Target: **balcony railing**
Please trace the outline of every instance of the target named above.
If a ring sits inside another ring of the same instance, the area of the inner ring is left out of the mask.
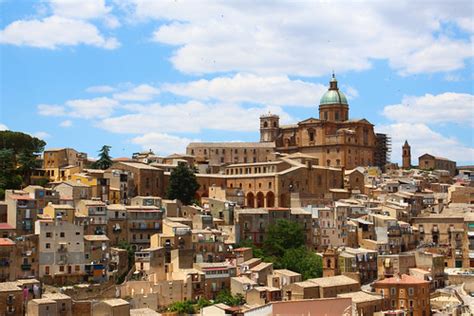
[[[31,270],[31,264],[22,264],[21,266],[21,270],[23,271],[27,271]]]

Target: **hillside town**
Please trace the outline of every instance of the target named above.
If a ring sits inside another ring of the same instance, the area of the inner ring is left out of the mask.
[[[160,156],[149,150],[126,157],[110,158],[108,145],[103,147],[97,161],[73,147],[43,149],[33,155],[36,167],[27,170],[19,187],[6,187],[0,209],[0,315],[109,315],[113,316],[132,315],[302,315],[309,311],[318,312],[310,315],[384,315],[389,316],[474,315],[474,166],[459,167],[454,161],[427,153],[413,158],[408,138],[402,149],[401,165],[392,162],[390,135],[377,133],[368,119],[351,119],[347,99],[333,75],[319,105],[319,115],[290,125],[280,125],[278,114],[265,113],[260,118],[260,142],[191,142],[184,153]],[[16,169],[26,165],[21,157],[14,164]]]

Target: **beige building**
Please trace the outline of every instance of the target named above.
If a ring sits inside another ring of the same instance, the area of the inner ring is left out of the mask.
[[[474,204],[474,187],[470,186],[466,186],[455,185],[448,187],[448,202],[453,203],[459,203]]]
[[[316,284],[319,288],[319,298],[328,298],[337,297],[338,294],[340,294],[352,292],[356,292],[360,290],[360,283],[352,278],[342,275],[337,276],[309,279],[306,281]]]
[[[104,301],[103,301],[93,307],[93,316],[130,316],[130,304],[126,301],[122,299],[109,299]]]
[[[354,315],[373,315],[377,312],[382,311],[384,306],[384,297],[380,295],[369,293],[362,291],[355,292],[347,293],[337,295],[338,298],[351,298],[354,312]]]
[[[45,282],[72,283],[82,279],[85,273],[84,236],[84,230],[83,226],[75,223],[66,222],[56,218],[57,219],[46,219],[38,220],[35,224],[35,234],[39,235],[39,276]]]
[[[37,298],[39,299],[34,299],[29,301],[27,307],[27,314],[28,316],[33,315],[31,316],[53,315],[58,315],[57,304],[54,300],[46,298]]]
[[[86,184],[79,182],[75,182],[69,180],[58,183],[54,188],[60,195],[60,199],[63,200],[70,201],[74,205],[81,200],[86,199],[91,199],[92,195],[92,190],[90,186]]]
[[[34,198],[30,197],[29,193],[24,191],[18,190],[6,190],[5,195],[5,201],[7,205],[7,221],[15,230],[17,236],[25,235],[33,233],[34,229],[34,222],[36,221],[39,210],[38,209],[36,201]]]

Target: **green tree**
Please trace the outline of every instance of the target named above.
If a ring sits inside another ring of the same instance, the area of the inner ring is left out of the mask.
[[[6,130],[8,131],[0,131],[0,147],[7,149],[12,149],[15,156],[25,150],[31,153],[39,154],[39,153],[43,152],[46,143],[42,140],[25,133],[12,131]]]
[[[282,257],[287,249],[298,248],[305,245],[305,233],[302,227],[297,223],[288,220],[280,219],[274,224],[269,226],[267,233],[266,239],[264,240],[263,249],[266,256]]]
[[[19,189],[22,183],[22,179],[20,175],[17,174],[16,170],[15,161],[15,157],[13,149],[0,149],[0,198],[3,199],[6,189]]]
[[[18,156],[17,162],[18,166],[19,166],[17,170],[23,177],[25,184],[30,184],[31,182],[31,176],[34,170],[38,167],[36,158],[37,158],[35,154],[27,150],[23,150]]]
[[[103,145],[101,149],[99,151],[99,159],[92,166],[96,169],[100,169],[104,170],[109,168],[113,163],[112,159],[109,153],[111,148],[111,146],[105,145]]]
[[[239,306],[245,304],[245,298],[239,293],[234,296],[231,293],[228,289],[224,289],[218,293],[215,300],[214,299],[214,303],[222,303],[231,306]]]
[[[176,312],[181,315],[188,314],[193,314],[195,313],[195,309],[192,301],[178,301],[168,306],[168,311],[172,312]]]
[[[189,168],[185,163],[179,163],[177,167],[171,172],[169,183],[167,190],[167,199],[177,199],[181,201],[185,205],[191,204],[194,199],[196,192],[200,187],[197,182],[195,174],[193,169]]]
[[[22,184],[29,184],[32,172],[36,167],[36,156],[42,152],[46,143],[42,140],[24,133],[11,131],[0,131],[0,198],[4,198],[4,193],[6,189],[16,189],[20,188]]]
[[[322,276],[322,258],[315,253],[309,250],[304,247],[295,248],[286,250],[283,257],[279,258],[275,264],[275,268],[282,268],[291,270],[301,274],[304,281],[305,280],[311,278],[316,278]]]
[[[196,303],[196,306],[199,310],[203,308],[204,307],[206,307],[212,305],[212,304],[213,303],[208,300],[202,297],[201,298],[200,297]]]

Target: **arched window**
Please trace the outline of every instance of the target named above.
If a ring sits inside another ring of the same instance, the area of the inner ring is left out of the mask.
[[[266,120],[263,125],[264,128],[267,128],[268,127],[268,123]]]

